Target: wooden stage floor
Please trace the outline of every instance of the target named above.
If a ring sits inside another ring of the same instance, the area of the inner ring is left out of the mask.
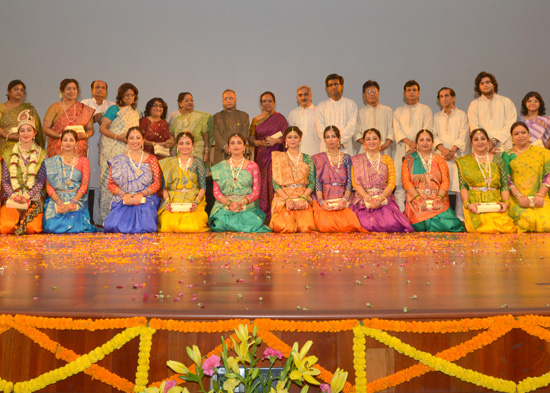
[[[541,234],[497,235],[454,234],[271,234],[189,234],[114,235],[110,234],[8,236],[0,236],[0,313],[49,316],[92,317],[139,316],[184,319],[262,318],[323,319],[362,318],[371,317],[417,319],[451,318],[505,314],[550,315],[550,235]]]

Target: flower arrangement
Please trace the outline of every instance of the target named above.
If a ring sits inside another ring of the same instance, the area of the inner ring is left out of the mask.
[[[320,385],[321,390],[326,393],[339,393],[344,389],[348,373],[337,368],[330,385],[321,383],[315,378],[322,372],[316,367],[318,357],[306,355],[314,342],[308,340],[300,350],[297,342],[293,345],[290,354],[278,376],[273,373],[273,367],[283,360],[283,352],[267,346],[262,355],[258,354],[258,349],[263,340],[257,335],[256,325],[250,334],[248,325],[241,324],[235,331],[236,340],[232,335],[228,341],[222,337],[222,350],[220,356],[213,354],[208,357],[202,356],[199,349],[196,345],[186,348],[187,354],[196,367],[194,373],[182,363],[170,360],[166,365],[181,376],[184,381],[198,383],[201,393],[234,393],[238,387],[246,393],[258,392],[287,393],[292,383],[302,387],[301,393],[306,393],[310,385]],[[188,389],[177,386],[175,381],[166,381],[159,387],[147,388],[145,393],[189,393]],[[262,373],[259,367],[259,363],[264,360],[270,361],[266,372]],[[207,390],[203,381],[205,377],[210,378]]]

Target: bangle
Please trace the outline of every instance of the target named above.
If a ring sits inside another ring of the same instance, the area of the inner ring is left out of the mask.
[[[420,196],[422,195],[418,194],[411,200],[411,202],[417,199],[418,198],[422,197]]]
[[[196,198],[194,201],[194,203],[198,205],[199,203],[200,205],[200,201],[197,202]]]
[[[121,190],[121,191],[120,197],[124,197],[122,196],[126,195],[126,192],[125,192]]]
[[[325,200],[324,199],[320,199],[319,202],[320,207],[324,201],[325,203]]]
[[[231,202],[231,200],[227,199],[227,202],[225,204],[226,207],[228,208]]]
[[[55,202],[57,205],[62,205],[63,203],[64,202],[60,199]]]
[[[166,204],[170,203],[170,199],[168,198],[164,200],[165,204]]]
[[[72,200],[71,198],[70,203],[75,204],[77,204],[77,201],[73,199]]]
[[[441,199],[442,201],[445,197],[439,194],[437,194],[436,197]]]
[[[536,196],[539,196],[544,198],[544,195],[540,194],[541,193],[536,193]]]
[[[467,209],[470,203],[469,200],[467,200],[463,202],[463,207]]]
[[[347,202],[349,202],[349,198],[347,196],[343,196],[342,199],[343,199]]]
[[[299,198],[305,199],[307,202],[307,197],[303,195],[302,194]]]

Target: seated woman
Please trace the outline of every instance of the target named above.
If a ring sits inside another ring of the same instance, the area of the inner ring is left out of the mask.
[[[349,155],[339,150],[341,138],[339,129],[334,126],[327,126],[323,134],[327,152],[316,154],[312,158],[315,165],[316,179],[316,198],[313,202],[314,221],[317,228],[320,232],[343,232],[366,231],[361,225],[355,213],[348,208],[349,200],[352,190],[352,170],[351,159]]]
[[[208,217],[205,211],[206,204],[205,197],[206,188],[205,167],[202,160],[193,156],[194,135],[189,131],[185,131],[176,136],[177,156],[165,158],[159,162],[164,180],[162,193],[164,201],[159,210],[159,232],[205,232],[210,230],[207,225]],[[172,212],[172,203],[191,203],[190,211],[184,212]]]
[[[161,174],[157,159],[151,154],[143,152],[144,132],[140,127],[131,127],[126,135],[128,149],[126,154],[116,156],[108,161],[109,169],[109,180],[108,184],[109,190],[113,195],[111,203],[111,210],[104,222],[104,232],[137,233],[156,232],[158,217],[157,212],[160,200],[156,194],[161,185]]]
[[[212,167],[212,176],[214,183],[214,196],[216,200],[210,216],[209,222],[211,230],[217,232],[229,231],[234,232],[270,232],[269,228],[264,225],[265,215],[259,207],[258,199],[260,192],[260,174],[258,166],[255,162],[245,159],[243,155],[246,144],[246,140],[241,135],[234,133],[228,138],[228,144],[231,156],[228,160],[224,160]]]
[[[433,153],[433,134],[428,130],[420,130],[416,136],[417,151],[405,156],[402,167],[402,184],[407,193],[407,201],[405,213],[415,231],[446,232],[461,232],[463,228],[462,224],[449,204],[448,191],[450,184],[449,170],[444,157]]]
[[[302,132],[298,127],[292,126],[285,130],[283,138],[287,152],[272,152],[273,187],[275,194],[271,206],[271,215],[270,228],[275,232],[293,233],[298,232],[309,232],[317,230],[313,216],[312,201],[311,195],[315,189],[315,166],[310,156],[300,152]]]
[[[500,156],[489,153],[488,134],[484,129],[479,128],[472,131],[470,137],[473,152],[456,160],[459,172],[459,181],[464,208],[465,224],[467,232],[488,233],[513,233],[519,229],[514,225],[513,221],[507,214],[509,203],[509,195],[508,178],[504,162]],[[478,207],[482,207],[481,203],[498,203],[501,209],[496,212],[479,212]]]
[[[512,196],[510,203],[509,215],[522,232],[550,232],[550,200],[547,195],[550,188],[550,151],[543,147],[531,145],[529,129],[524,122],[515,122],[511,128],[511,133],[514,147],[510,150],[503,153],[502,158],[507,168],[509,185]]]
[[[363,146],[367,152],[352,157],[352,178],[355,191],[352,195],[350,201],[350,209],[356,213],[361,224],[367,231],[380,232],[410,232],[414,231],[406,217],[399,209],[392,193],[396,184],[396,177],[395,168],[392,160],[389,156],[380,154],[380,132],[374,127],[363,132]]]
[[[21,235],[27,233],[31,234],[42,232],[42,223],[44,206],[41,196],[41,192],[46,180],[46,171],[43,162],[47,152],[33,142],[37,132],[35,128],[36,123],[27,108],[19,114],[18,119],[17,133],[20,140],[10,149],[4,150],[4,162],[2,166],[2,183],[4,194],[4,202],[0,212],[0,233]]]
[[[74,130],[65,130],[61,136],[61,153],[44,161],[47,176],[46,187],[48,197],[45,203],[43,222],[45,233],[69,233],[96,232],[95,228],[91,223],[87,203],[87,195],[90,176],[90,167],[88,159],[77,154],[77,146],[78,136]]]

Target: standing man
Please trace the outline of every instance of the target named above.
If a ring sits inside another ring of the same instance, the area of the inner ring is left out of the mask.
[[[487,132],[490,139],[489,146],[491,153],[500,153],[513,147],[510,132],[510,128],[517,118],[517,111],[515,106],[509,98],[496,94],[498,91],[498,84],[494,75],[483,71],[476,76],[475,83],[475,90],[479,97],[471,102],[468,111],[468,115],[471,131],[482,127]]]
[[[353,136],[356,130],[357,116],[357,106],[355,102],[342,96],[344,83],[344,78],[336,74],[331,74],[327,76],[325,81],[326,89],[331,98],[320,103],[317,107],[317,116],[316,127],[318,135],[323,135],[324,130],[327,126],[334,125],[339,129],[341,137],[341,142],[343,146],[341,150],[351,155],[354,155],[353,146]],[[326,151],[326,146],[321,146],[321,151]]]
[[[461,221],[464,221],[464,216],[458,178],[458,170],[455,162],[456,158],[462,157],[468,153],[469,137],[470,132],[468,118],[466,113],[456,108],[454,104],[456,99],[455,91],[452,88],[444,87],[438,91],[438,98],[443,109],[434,115],[434,123],[433,127],[434,141],[434,146],[446,160],[449,169],[450,185],[448,193],[456,196],[455,204],[454,208],[457,216]]]
[[[81,101],[83,104],[95,109],[93,117],[95,132],[88,142],[88,156],[90,163],[98,163],[99,157],[98,144],[101,134],[99,131],[99,127],[105,113],[110,106],[116,104],[106,99],[108,91],[107,83],[101,80],[96,80],[91,83],[91,88],[92,98],[85,99]],[[99,211],[99,203],[97,195],[99,194],[100,171],[98,165],[90,164],[89,199],[89,205],[90,215],[95,223],[100,222]]]
[[[312,97],[311,88],[305,84],[297,88],[297,100],[300,106],[291,111],[288,117],[289,126],[296,126],[303,132],[301,151],[311,156],[320,152],[323,139],[323,134],[317,134],[316,121],[317,113],[315,105],[312,104]]]
[[[395,138],[393,128],[393,112],[391,108],[379,103],[379,94],[380,88],[378,82],[369,80],[363,84],[363,99],[366,105],[359,109],[357,123],[356,133],[354,139],[360,146],[358,152],[364,154],[363,141],[363,132],[368,129],[373,128],[377,129],[380,133],[382,138],[380,149],[381,152],[392,157],[393,149],[392,144]]]
[[[396,148],[394,158],[394,163],[396,171],[396,188],[395,193],[396,201],[402,211],[404,211],[406,198],[406,192],[402,185],[401,169],[404,156],[409,153],[416,151],[416,136],[419,131],[423,129],[427,129],[431,131],[433,126],[433,115],[431,109],[426,105],[419,103],[419,99],[420,85],[414,80],[408,80],[404,86],[404,97],[407,104],[397,108],[394,112],[393,125],[396,144]]]
[[[248,140],[249,130],[249,115],[245,112],[236,109],[237,100],[235,91],[228,89],[222,93],[222,104],[224,109],[213,116],[213,133],[215,144],[212,165],[215,165],[225,159],[229,158],[228,138],[231,134],[238,133]]]

